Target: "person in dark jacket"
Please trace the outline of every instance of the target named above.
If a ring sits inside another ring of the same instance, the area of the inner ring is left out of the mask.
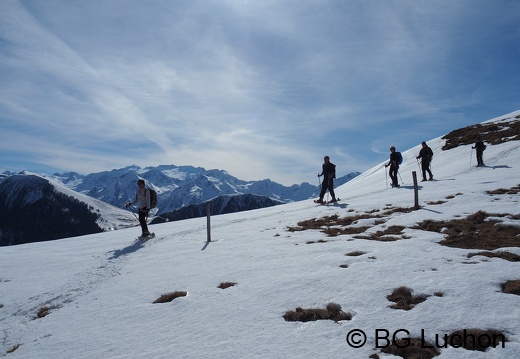
[[[143,179],[139,179],[137,183],[139,188],[136,194],[135,200],[124,205],[128,208],[128,207],[138,202],[139,212],[139,220],[142,230],[142,237],[146,237],[150,235],[147,224],[147,218],[150,207],[150,191],[147,190],[145,186],[145,182]]]
[[[398,179],[398,175],[399,165],[401,161],[401,156],[399,152],[395,152],[397,151],[393,145],[390,149],[391,153],[389,162],[384,166],[386,167],[390,166],[389,175],[392,181],[391,187],[399,187]]]
[[[430,147],[427,146],[426,142],[422,142],[422,148],[420,151],[419,155],[416,157],[417,159],[421,158],[421,165],[423,177],[422,181],[426,181],[426,172],[428,172],[430,181],[433,180],[433,175],[431,171],[430,166],[433,154],[433,152]]]
[[[328,188],[330,194],[332,198],[331,202],[333,203],[337,201],[335,197],[333,186],[333,180],[335,177],[335,166],[330,160],[329,156],[324,156],[324,162],[322,166],[322,173],[318,174],[318,177],[324,176],[322,184],[322,188],[320,194],[319,200],[314,201],[318,203],[323,203],[323,199],[325,194]]]
[[[487,146],[484,143],[481,138],[482,137],[478,137],[474,147],[472,147],[472,149],[476,149],[477,165],[477,167],[481,167],[485,166],[483,162],[483,153]]]

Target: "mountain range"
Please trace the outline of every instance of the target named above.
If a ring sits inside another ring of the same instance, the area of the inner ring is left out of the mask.
[[[262,208],[311,198],[317,194],[319,187],[304,183],[287,187],[267,179],[259,181],[245,181],[237,179],[225,171],[189,166],[164,165],[162,166],[142,168],[133,166],[85,175],[72,172],[50,175],[38,174],[25,171],[20,173],[4,172],[0,178],[0,245],[9,245],[56,239],[136,226],[136,215],[125,209],[124,204],[135,198],[137,179],[142,178],[146,180],[147,186],[157,191],[159,200],[158,208],[153,210],[154,221],[179,220],[206,215],[206,203],[210,202],[212,215]],[[335,185],[340,186],[360,174],[356,172],[337,179]]]

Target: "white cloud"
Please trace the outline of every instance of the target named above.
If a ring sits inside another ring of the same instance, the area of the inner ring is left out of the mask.
[[[415,143],[419,135],[437,136],[457,125],[475,123],[478,119],[461,116],[462,111],[477,112],[482,120],[516,108],[501,108],[518,104],[513,87],[520,72],[509,65],[507,75],[493,65],[498,56],[487,54],[486,49],[495,46],[494,34],[517,21],[513,10],[519,6],[501,1],[501,7],[478,1],[468,8],[468,2],[390,1],[339,2],[224,1],[191,2],[171,1],[128,1],[123,8],[116,0],[103,2],[33,1],[0,3],[0,75],[3,81],[0,99],[1,127],[32,136],[37,133],[43,145],[61,142],[66,148],[55,162],[70,163],[83,156],[93,170],[106,170],[105,165],[121,167],[137,162],[136,155],[144,162],[186,164],[240,171],[274,179],[295,177],[292,182],[300,182],[320,162],[324,153],[336,153],[350,170],[362,170],[379,161],[379,148],[387,149],[389,142],[399,147]],[[500,108],[486,100],[497,92],[508,93],[507,99],[501,98]],[[281,158],[296,165],[287,170],[276,162]],[[520,36],[512,31],[504,43],[515,42]],[[505,82],[489,81],[494,75],[514,79]],[[512,51],[509,61],[514,62],[520,55]],[[4,147],[9,147],[13,140],[3,137]],[[240,168],[230,158],[240,158]],[[480,43],[475,39],[482,37],[488,42]],[[487,21],[484,30],[479,20]]]

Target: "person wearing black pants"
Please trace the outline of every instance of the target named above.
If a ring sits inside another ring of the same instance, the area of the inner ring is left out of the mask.
[[[421,158],[421,165],[423,177],[422,181],[427,181],[426,176],[426,172],[428,172],[430,181],[433,180],[433,176],[430,167],[431,159],[432,161],[433,152],[430,147],[427,146],[426,142],[422,142],[422,149],[421,149],[419,154],[416,158],[418,159]]]
[[[480,137],[478,137],[474,147],[472,147],[472,149],[476,149],[477,165],[477,167],[481,167],[485,166],[483,160],[483,153],[487,146],[484,143]]]
[[[391,187],[399,187],[398,178],[398,174],[400,158],[399,154],[396,150],[394,146],[393,145],[390,149],[391,153],[389,162],[384,166],[386,167],[390,166],[389,175],[392,181]]]
[[[142,230],[142,237],[150,236],[150,232],[149,232],[147,224],[147,220],[148,212],[150,208],[150,191],[147,190],[145,186],[145,182],[143,179],[139,179],[137,183],[139,188],[136,194],[136,197],[134,201],[126,204],[127,208],[133,204],[138,203],[139,211],[139,220]]]
[[[315,201],[318,203],[323,203],[323,199],[325,194],[328,188],[330,194],[332,198],[331,202],[333,203],[337,201],[335,197],[333,186],[333,178],[335,178],[335,166],[330,160],[329,156],[324,156],[324,162],[322,166],[322,173],[318,174],[318,177],[324,176],[322,184],[322,188],[320,194],[319,200]]]

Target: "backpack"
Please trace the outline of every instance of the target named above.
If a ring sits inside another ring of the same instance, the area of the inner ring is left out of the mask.
[[[147,189],[150,194],[150,209],[158,207],[157,206],[158,201],[157,197],[157,194],[155,190],[148,188]]]
[[[401,153],[399,152],[397,152],[398,158],[398,165],[401,165],[403,161],[403,158]]]
[[[335,176],[336,172],[336,165],[331,163],[333,170],[334,170],[332,178],[336,178],[336,174]]]

